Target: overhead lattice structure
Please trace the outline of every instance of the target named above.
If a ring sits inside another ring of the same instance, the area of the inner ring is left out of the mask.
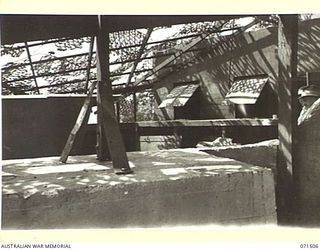
[[[96,61],[94,41],[94,37],[83,37],[75,39],[71,38],[53,39],[42,41],[38,41],[1,46],[1,54],[5,63],[2,67],[2,94],[36,94],[59,93],[85,93],[91,81],[95,80],[96,76]],[[216,38],[219,39],[219,32],[226,30],[236,30],[240,25],[235,26],[232,20],[225,23],[221,29],[217,30],[217,22],[204,22],[153,28],[150,32],[147,40],[148,29],[141,29],[113,32],[109,34],[110,41],[109,45],[110,51],[110,78],[114,87],[118,86],[122,87],[132,83],[150,72],[155,66],[155,59],[161,57],[165,58],[169,56],[181,47],[189,43],[195,38],[202,34],[214,33]],[[152,75],[145,80],[153,79]],[[172,63],[165,66],[170,68]]]

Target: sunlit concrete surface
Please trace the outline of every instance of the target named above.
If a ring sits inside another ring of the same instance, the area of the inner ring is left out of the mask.
[[[234,224],[238,225],[276,223],[276,213],[273,175],[271,170],[226,158],[219,157],[202,152],[197,149],[174,149],[159,151],[137,152],[127,153],[134,174],[126,175],[114,175],[111,162],[98,162],[95,155],[70,157],[67,164],[60,163],[58,157],[52,157],[3,161],[2,192],[2,225],[4,229],[80,228],[150,227],[219,224]]]
[[[279,141],[277,138],[272,140],[263,141],[258,143],[241,145],[224,146],[206,147],[200,148],[201,151],[218,156],[223,157],[231,158],[239,161],[244,162],[258,166],[264,167],[272,169],[274,175],[276,178],[277,170],[276,166],[277,160],[277,156]]]

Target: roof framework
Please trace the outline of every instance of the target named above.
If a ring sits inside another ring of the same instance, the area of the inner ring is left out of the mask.
[[[27,34],[23,44],[7,44],[10,42],[23,40],[20,33],[15,34],[10,27],[22,32],[21,28],[17,29],[17,25],[23,21],[28,21],[27,26],[40,18],[49,28],[55,23],[59,26],[60,22],[65,19],[73,24],[80,22],[85,17],[55,17],[54,21],[49,22],[42,16],[2,16],[3,34],[3,53],[20,54],[27,52],[27,59],[18,63],[8,63],[2,67],[2,82],[3,94],[32,94],[55,93],[86,93],[90,82],[96,80],[96,53],[94,43],[94,32],[89,36],[82,37],[81,34],[89,34],[80,30],[75,30],[72,36],[54,38],[59,34],[71,34],[64,30],[54,29],[51,37],[42,32],[36,37],[35,26],[31,31],[32,36]],[[139,29],[121,30],[125,28],[142,27],[140,15],[134,27],[131,19],[126,16],[119,16],[115,17],[106,17],[109,23],[115,24],[108,26],[110,39],[109,48],[110,54],[110,77],[115,89],[124,89],[133,85],[138,81],[140,85],[149,84],[154,74],[155,60],[171,58],[171,61],[161,68],[171,69],[178,50],[197,40],[202,40],[201,36],[214,36],[218,41],[221,34],[227,32],[236,34],[240,31],[245,31],[244,27],[232,25],[232,21],[240,16],[220,16],[221,22],[216,16],[170,17],[156,16],[156,18],[144,17],[154,22],[146,23],[147,28]],[[174,25],[185,22],[173,35],[164,38],[150,39],[155,33],[172,29],[165,26],[151,26],[155,25]],[[31,49],[36,51],[46,46],[51,49],[54,45],[58,50],[67,52],[62,55],[57,55],[50,50],[38,60],[33,59]],[[182,53],[199,53],[205,48],[190,46]],[[88,26],[92,27],[92,19],[90,15],[86,19]],[[72,52],[80,47],[87,47],[80,53]],[[47,37],[50,39],[39,41],[38,37]],[[215,27],[223,21],[220,28]],[[28,38],[36,41],[27,41]],[[8,20],[13,21],[10,25]],[[198,20],[202,22],[191,22]]]

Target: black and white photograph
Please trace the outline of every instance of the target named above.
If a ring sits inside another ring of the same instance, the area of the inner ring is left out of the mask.
[[[320,229],[320,13],[249,14],[161,15],[1,14],[2,167],[1,230],[115,229],[198,228],[214,226],[229,227],[266,226]],[[310,244],[302,248],[318,248],[319,242],[300,242]]]

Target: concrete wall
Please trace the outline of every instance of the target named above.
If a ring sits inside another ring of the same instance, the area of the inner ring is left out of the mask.
[[[200,149],[200,150],[217,156],[229,158],[244,162],[258,166],[269,168],[271,169],[274,175],[276,181],[277,170],[276,165],[277,161],[278,141],[277,139],[275,140],[266,141],[258,143],[242,145],[228,146],[216,147]]]
[[[78,115],[85,97],[59,97],[55,96],[49,97],[26,96],[20,97],[12,96],[10,97],[3,97],[2,102],[2,159],[14,159],[60,155]],[[139,130],[141,138],[136,135],[135,124],[131,123],[122,123],[120,127],[122,135],[127,151],[166,149],[176,147],[194,147],[200,140],[211,139],[221,135],[220,129],[202,128],[185,128],[175,131],[172,129],[161,129],[161,131],[150,129]],[[245,128],[231,128],[227,130],[227,136],[231,136],[235,142],[250,143],[277,137],[276,127],[247,127]],[[96,136],[96,124],[89,124],[81,129],[76,139],[70,155],[78,155],[95,154]]]
[[[173,135],[155,136],[150,135],[148,136],[140,136],[139,140],[140,142],[140,150],[143,151],[147,151],[160,150],[167,149],[180,148],[181,146],[181,136],[177,135]]]
[[[12,97],[2,97],[2,151],[4,159],[11,158],[37,157],[42,156],[59,155],[62,151],[72,127],[73,127],[85,97],[60,97],[26,96],[19,97],[13,96]],[[81,131],[75,142],[72,154],[86,154],[95,152],[95,137],[91,136],[88,131]]]
[[[93,156],[70,156],[70,162],[67,166],[60,164],[57,157],[42,158],[31,160],[8,160],[3,162],[3,171],[7,174],[3,181],[2,196],[2,229],[9,229],[76,228],[112,228],[177,226],[219,224],[221,225],[276,224],[276,215],[274,185],[272,172],[268,169],[262,168],[228,159],[217,157],[192,149],[183,149],[128,153],[128,157],[134,168],[134,174],[124,176],[113,174],[111,162],[98,163]]]
[[[84,96],[57,96],[53,95],[48,97],[40,96],[3,96],[2,101],[2,159],[11,159],[37,157],[60,155],[66,142],[71,130],[73,127],[84,101]],[[96,154],[96,124],[88,124],[80,130],[75,140],[71,155],[75,155]],[[137,150],[138,146],[134,134],[134,124],[128,124],[120,127],[127,151],[132,151]],[[94,98],[91,105],[95,104]]]

